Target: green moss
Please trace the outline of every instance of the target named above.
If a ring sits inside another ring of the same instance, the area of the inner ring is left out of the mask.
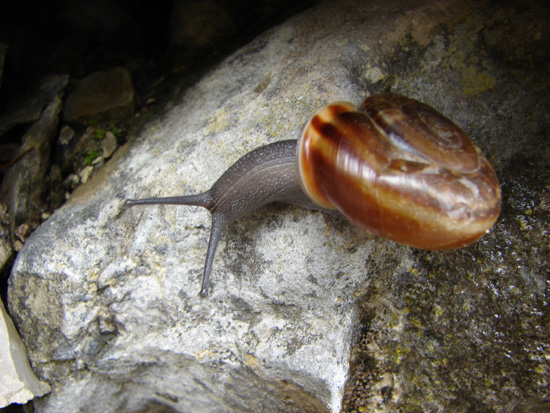
[[[119,138],[121,136],[122,132],[118,128],[114,127],[111,130],[111,131],[116,138]]]
[[[99,140],[100,140],[104,138],[106,133],[105,130],[101,129],[98,129],[94,131],[94,137]]]
[[[96,150],[92,150],[85,159],[87,165],[91,165],[94,159],[96,159],[98,156],[99,158],[99,152]]]

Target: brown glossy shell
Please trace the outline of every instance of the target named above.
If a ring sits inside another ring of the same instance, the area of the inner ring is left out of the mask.
[[[298,144],[298,166],[303,188],[310,198],[324,207],[338,209],[355,224],[385,238],[423,249],[443,249],[460,247],[478,239],[492,227],[500,212],[501,196],[499,184],[493,168],[482,153],[456,125],[432,108],[416,100],[391,94],[369,96],[358,108],[348,102],[337,102],[321,108],[305,126]]]

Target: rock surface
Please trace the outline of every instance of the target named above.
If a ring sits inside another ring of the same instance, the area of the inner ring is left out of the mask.
[[[74,122],[86,120],[106,120],[115,122],[121,117],[125,117],[134,111],[134,90],[132,84],[131,76],[128,70],[122,67],[118,67],[110,70],[97,72],[90,75],[81,80],[75,89],[69,95],[63,109],[63,116],[65,121],[70,122]]]
[[[18,162],[9,169],[2,183],[2,200],[7,205],[10,219],[11,230],[12,234],[15,227],[23,223],[37,222],[46,204],[47,181],[51,163],[51,150],[53,138],[57,136],[57,127],[62,104],[61,96],[56,95],[42,112],[38,121],[34,123],[23,137],[20,149],[20,154],[27,153]]]
[[[549,220],[547,132],[550,128],[546,65],[548,34],[544,11],[523,2],[520,9],[474,2],[396,1],[383,2],[329,1],[262,35],[230,57],[185,93],[180,103],[152,122],[91,181],[77,190],[70,202],[31,235],[18,257],[10,279],[9,305],[38,376],[52,384],[52,393],[34,404],[39,412],[74,411],[139,411],[150,405],[166,405],[178,411],[339,411],[349,373],[350,351],[355,342],[352,384],[361,400],[346,399],[346,409],[378,411],[497,411],[523,405],[538,405],[548,397],[550,335],[548,329]],[[342,218],[289,206],[270,206],[230,225],[222,239],[214,265],[212,296],[200,300],[198,293],[210,223],[207,212],[197,208],[170,206],[123,209],[124,198],[177,195],[205,190],[241,155],[263,144],[297,136],[302,123],[319,107],[332,100],[360,101],[366,95],[389,90],[423,100],[452,118],[472,136],[493,163],[503,186],[503,215],[491,233],[475,244],[459,251],[423,252],[382,240],[352,227]],[[509,21],[535,23],[538,32],[521,42]]]
[[[0,299],[0,408],[4,407],[12,403],[24,403],[33,398],[42,396],[50,391],[50,386],[46,383],[39,381],[34,374],[30,367],[25,348],[15,329],[12,321],[6,312]]]
[[[6,205],[0,203],[0,271],[1,273],[13,254],[12,239],[10,230],[10,226],[9,217],[7,214],[7,209]]]

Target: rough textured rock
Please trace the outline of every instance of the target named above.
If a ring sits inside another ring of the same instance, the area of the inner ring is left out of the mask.
[[[63,116],[65,121],[72,122],[86,120],[100,120],[115,121],[119,118],[132,113],[134,109],[134,90],[132,85],[131,76],[128,70],[121,67],[108,70],[97,72],[90,75],[81,80],[75,89],[69,95],[63,109]]]
[[[354,356],[352,390],[362,398],[346,400],[347,411],[504,411],[525,406],[540,406],[548,397],[550,335],[548,329],[549,219],[547,134],[550,129],[547,65],[540,48],[549,47],[545,9],[523,1],[520,7],[473,2],[397,1],[383,2],[329,1],[266,33],[230,57],[185,93],[180,103],[143,129],[139,136],[61,209],[31,235],[18,257],[10,279],[10,308],[39,377],[52,384],[52,393],[36,403],[38,411],[136,411],[161,404],[179,411],[339,411],[349,370],[350,348],[359,339]],[[177,195],[205,190],[240,156],[261,144],[296,137],[304,121],[320,106],[332,100],[360,101],[365,95],[390,90],[424,100],[452,118],[472,136],[494,164],[505,194],[502,215],[492,232],[480,241],[459,251],[423,252],[378,239],[349,225],[343,218],[288,206],[270,206],[230,225],[222,239],[214,265],[212,296],[200,300],[198,294],[210,224],[206,210],[175,206],[123,209],[124,198]],[[533,22],[538,31],[522,42],[516,38],[520,26],[508,22]]]
[[[53,138],[57,135],[57,127],[62,103],[59,95],[54,97],[42,113],[39,120],[35,122],[23,137],[20,153],[29,152],[8,170],[2,182],[2,200],[7,205],[10,218],[12,233],[16,226],[26,222],[38,222],[45,206],[47,187],[47,181],[51,163],[50,157]]]
[[[25,348],[18,335],[12,322],[5,310],[2,302],[0,299],[0,408],[4,407],[12,403],[24,403],[35,397],[39,397],[50,391],[50,386],[46,383],[39,381],[34,374],[30,367]]]

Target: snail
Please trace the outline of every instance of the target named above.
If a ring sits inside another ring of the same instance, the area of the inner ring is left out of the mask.
[[[318,110],[304,126],[299,140],[283,140],[253,150],[238,160],[206,192],[184,196],[127,200],[125,205],[172,204],[200,206],[210,210],[212,217],[212,227],[207,251],[200,296],[207,296],[214,255],[223,229],[228,222],[242,217],[262,205],[277,201],[294,203],[313,208],[337,209],[354,224],[381,237],[417,248],[438,250],[462,247],[475,241],[488,232],[500,213],[501,193],[494,169],[479,149],[458,126],[431,107],[414,99],[392,94],[379,94],[368,97],[358,108],[347,102],[331,103]]]

